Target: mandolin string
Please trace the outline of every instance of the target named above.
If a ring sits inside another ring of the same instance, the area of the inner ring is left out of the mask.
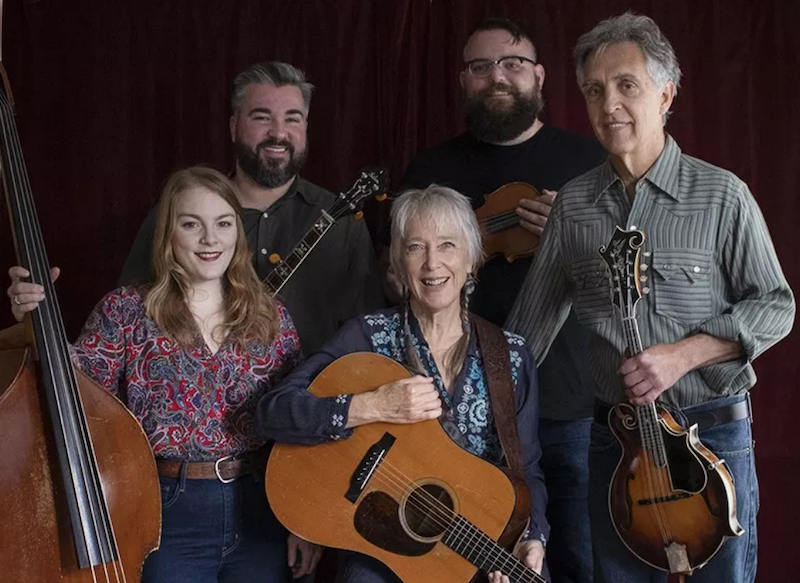
[[[6,168],[6,174],[9,181],[9,197],[13,197],[17,207],[22,232],[18,234],[18,240],[29,258],[32,276],[36,267],[44,273],[39,274],[50,301],[46,302],[43,310],[37,310],[35,317],[39,319],[46,351],[48,355],[54,354],[49,335],[54,336],[57,344],[61,344],[60,358],[54,364],[50,358],[46,358],[51,378],[55,381],[54,394],[59,415],[59,422],[66,441],[70,441],[67,436],[68,432],[64,424],[65,410],[68,409],[67,421],[72,421],[71,428],[75,431],[75,403],[71,401],[69,393],[61,396],[58,386],[69,386],[74,394],[80,400],[75,383],[74,374],[69,374],[69,364],[64,361],[63,356],[68,353],[65,346],[66,342],[63,332],[63,324],[59,329],[58,306],[52,283],[49,278],[42,234],[38,222],[29,183],[26,179],[25,164],[15,126],[9,115],[10,106],[3,94],[1,104],[3,109],[2,123],[4,134],[10,138],[11,144],[4,144],[11,168]],[[84,485],[88,482],[86,473],[85,462],[79,456],[77,460]],[[90,503],[91,520],[96,534],[99,529],[93,507]],[[78,419],[78,433],[85,438],[85,434]],[[110,581],[108,573],[104,562],[105,580]],[[37,244],[27,238],[30,233]],[[96,576],[92,567],[92,577],[96,582]],[[47,328],[51,334],[44,333]],[[120,577],[115,573],[117,582]],[[62,334],[55,333],[60,329]]]
[[[658,480],[654,475],[656,465],[653,453],[653,425],[650,418],[650,406],[637,406],[636,410],[643,450],[645,457],[644,470],[647,487],[651,499],[650,510],[659,529],[664,544],[668,544],[668,535],[664,516],[660,504],[656,503],[658,497],[657,484]],[[638,332],[635,327],[635,319],[626,320],[624,328],[627,342],[632,355],[636,355],[642,352]],[[632,305],[628,297],[628,305]]]
[[[653,475],[655,466],[652,447],[652,437],[653,427],[649,420],[647,406],[638,406],[636,410],[642,444],[645,457],[644,470],[647,488],[650,493],[650,497],[653,502],[657,499],[656,480]],[[633,320],[627,320],[625,328],[626,340],[633,355],[641,353],[640,344],[637,340],[637,332],[634,328]],[[663,543],[667,544],[667,535],[664,525],[664,518],[659,504],[652,503],[649,507],[661,534]]]

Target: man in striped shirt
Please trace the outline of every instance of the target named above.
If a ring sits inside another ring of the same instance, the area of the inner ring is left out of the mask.
[[[753,459],[748,390],[756,383],[751,361],[790,332],[794,317],[794,300],[777,259],[764,219],[746,185],[731,173],[681,153],[677,144],[663,129],[679,84],[680,70],[672,46],[650,18],[628,14],[604,21],[579,39],[575,52],[577,77],[596,136],[610,154],[608,162],[565,185],[557,197],[535,261],[505,327],[526,337],[538,362],[544,358],[555,335],[572,305],[581,323],[591,331],[590,368],[597,400],[590,455],[590,512],[595,561],[595,583],[664,581],[664,574],[634,557],[617,537],[608,512],[608,487],[621,452],[608,427],[607,416],[611,405],[626,401],[638,406],[656,401],[676,409],[679,422],[699,425],[701,441],[727,463],[735,479],[738,517],[747,534],[727,540],[717,555],[691,578],[693,582],[753,582],[755,575],[757,484]],[[631,359],[623,357],[627,344],[621,320],[613,313],[608,276],[597,249],[608,242],[616,227],[642,230],[646,236],[642,256],[642,298],[637,305],[638,325],[645,350]]]

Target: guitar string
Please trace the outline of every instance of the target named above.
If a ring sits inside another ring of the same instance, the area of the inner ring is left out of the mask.
[[[513,555],[501,547],[491,538],[469,522],[462,516],[458,514],[458,519],[466,521],[466,524],[474,530],[474,533],[469,533],[470,539],[463,539],[465,543],[474,542],[473,538],[478,537],[478,543],[481,547],[476,549],[479,553],[483,551],[485,553],[487,549],[487,545],[489,546],[487,558],[497,561],[498,557],[502,557],[505,563],[514,562],[523,573],[528,572],[533,573]],[[432,499],[434,504],[438,504],[443,509],[446,514],[445,520],[449,520],[451,511],[434,497],[430,496],[423,488],[422,493]],[[393,466],[389,463],[386,468],[397,474],[398,474],[410,484],[417,485],[417,483],[409,479]],[[405,485],[400,479],[399,484],[399,489],[401,493],[405,490]],[[439,517],[443,513],[439,508],[434,508],[430,509],[439,512]],[[512,569],[511,574],[518,575],[516,569]],[[446,525],[439,523],[439,526],[446,527]],[[398,485],[397,481],[392,485]],[[484,537],[484,541],[479,540]],[[382,473],[380,469],[378,473]]]
[[[26,228],[17,235],[30,259],[43,268],[47,265],[46,258],[38,253],[44,250],[44,244],[41,232],[38,228],[32,194],[25,178],[25,165],[15,125],[10,117],[10,104],[0,91],[0,105],[2,109],[1,121],[4,135],[11,138],[3,143],[10,163],[6,171],[9,187],[8,195],[15,201],[21,221]],[[78,418],[78,433],[83,437],[76,444],[82,447],[84,457],[77,460],[83,484],[91,484],[89,490],[101,512],[104,499],[96,490],[97,483],[90,476],[91,472],[86,466],[87,461],[92,466],[91,438]],[[67,401],[64,405],[70,405],[73,418],[82,412],[82,406],[74,375],[69,375],[69,363],[59,362],[56,370],[50,370],[51,378],[60,377],[63,382],[72,389],[66,392]],[[42,324],[46,323],[51,332],[57,328],[58,317],[56,295],[52,293],[44,309],[39,314]],[[102,529],[99,526],[94,506],[90,502],[89,507],[92,527],[96,536],[101,529],[109,549],[113,549],[104,520]],[[63,344],[59,347],[61,356],[69,353],[63,345],[66,341],[62,333],[60,338],[56,338],[56,344]],[[47,272],[41,276],[48,279],[42,282],[46,289],[53,289]],[[103,566],[106,582],[111,581],[105,560]],[[50,338],[42,331],[43,342],[50,345]],[[117,582],[121,581],[114,561],[114,575]],[[94,566],[91,569],[93,581],[97,581]],[[34,240],[29,242],[24,233],[30,234]],[[47,358],[48,366],[53,367],[52,361]],[[64,427],[63,421],[59,419],[60,425]],[[52,347],[46,351],[52,353]],[[59,391],[55,390],[56,398]]]
[[[410,479],[390,463],[384,461],[379,469],[372,478],[385,478],[381,481],[395,487],[400,491],[394,493],[400,496],[407,491],[407,485],[417,486],[416,492],[420,492],[432,501],[432,505],[428,507],[418,504],[414,504],[414,509],[424,516],[430,516],[426,513],[427,509],[436,514],[432,518],[436,525],[445,530],[449,529],[448,525],[453,519],[452,510],[422,488],[420,488],[418,483]],[[467,532],[469,540],[462,535],[461,540],[467,543],[472,542],[477,537],[479,547],[475,547],[479,555],[496,562],[502,557],[506,565],[510,560],[518,563],[524,574],[526,570],[534,573],[526,567],[515,557],[497,544],[494,540],[470,523],[465,523],[476,532]],[[414,497],[408,495],[406,505],[412,505]],[[466,520],[462,515],[456,515],[455,520]],[[513,569],[510,574],[518,575]],[[485,541],[480,540],[481,536],[486,537]],[[384,467],[389,471],[384,473]],[[404,477],[407,483],[402,483]]]
[[[422,516],[428,516],[427,510],[438,513],[431,517],[432,521],[445,532],[449,529],[448,524],[453,523],[453,511],[423,489],[419,488],[419,484],[406,476],[389,462],[385,460],[374,474],[372,479],[394,487],[398,491],[390,492],[401,499],[408,490],[406,485],[412,485],[418,488],[414,491],[421,492],[420,498],[424,496],[431,499],[433,503],[430,507],[414,504],[412,496],[408,496],[406,506],[411,506]],[[499,558],[503,558],[505,564],[511,562],[515,567],[511,569],[507,575],[539,577],[536,573],[524,566],[521,561],[500,546],[492,539],[469,522],[461,515],[456,515],[455,520],[463,520],[467,526],[474,531],[454,537],[457,545],[460,541],[465,543],[465,550],[471,542],[470,550],[476,551],[479,558],[497,563]],[[533,579],[533,583],[545,582],[543,578]],[[478,544],[474,542],[478,537]],[[480,540],[481,536],[486,540]],[[384,472],[384,468],[389,471]]]

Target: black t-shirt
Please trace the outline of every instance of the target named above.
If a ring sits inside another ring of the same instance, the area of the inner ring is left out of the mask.
[[[467,132],[416,156],[409,165],[403,180],[403,187],[423,188],[433,183],[450,187],[469,197],[475,209],[483,204],[486,196],[509,182],[525,182],[540,190],[558,190],[568,181],[602,163],[608,154],[595,140],[545,125],[530,139],[518,145],[500,146],[480,141]],[[577,419],[591,416],[593,400],[588,365],[588,334],[571,313],[539,369],[541,417],[551,419]],[[504,324],[532,262],[532,257],[509,263],[501,256],[488,261],[478,274],[478,284],[470,305],[471,310],[498,325]]]
[[[348,216],[341,219],[326,233],[282,289],[279,296],[289,311],[300,336],[303,352],[309,356],[331,338],[342,323],[361,313],[368,313],[385,306],[379,270],[368,231],[364,223]],[[274,268],[268,257],[274,253],[285,259],[303,238],[323,210],[327,210],[336,200],[333,194],[297,176],[288,192],[265,210],[243,208],[243,222],[249,246],[253,253],[253,263],[261,280]],[[146,282],[152,278],[151,253],[156,214],[154,208],[141,226],[120,277],[120,285]]]

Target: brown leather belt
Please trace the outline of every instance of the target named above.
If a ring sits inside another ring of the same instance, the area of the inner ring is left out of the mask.
[[[750,407],[749,398],[748,398],[733,404],[713,409],[700,411],[683,411],[682,413],[687,422],[686,427],[690,427],[696,423],[699,430],[705,430],[715,426],[748,418],[750,417]],[[608,424],[608,416],[613,406],[604,402],[596,400],[594,408],[594,421],[604,426]],[[675,419],[680,423],[681,419],[679,417]]]
[[[260,450],[239,457],[227,456],[214,461],[202,462],[189,462],[182,460],[176,460],[160,458],[156,458],[157,471],[160,476],[172,478],[177,478],[181,476],[182,466],[186,464],[186,479],[217,479],[224,483],[229,483],[239,477],[256,472],[263,472],[268,454]]]

